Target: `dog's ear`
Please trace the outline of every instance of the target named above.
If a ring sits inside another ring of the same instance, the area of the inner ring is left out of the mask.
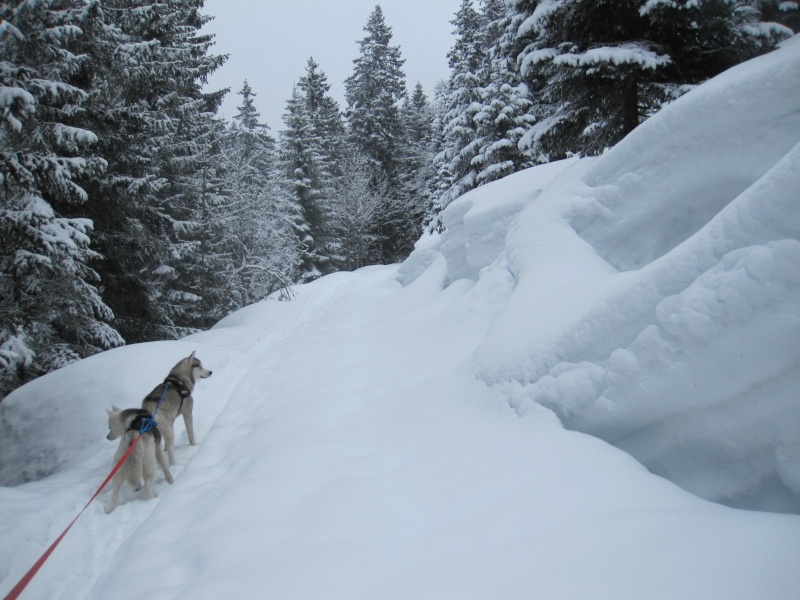
[[[194,359],[195,355],[195,352],[197,351],[192,351],[191,355],[189,357],[190,359]]]
[[[107,411],[110,415],[113,412],[120,412],[121,409],[114,405],[112,405],[111,409]]]

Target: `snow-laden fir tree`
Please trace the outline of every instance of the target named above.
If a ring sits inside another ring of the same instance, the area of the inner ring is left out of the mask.
[[[96,71],[94,91],[88,105],[100,139],[99,152],[109,160],[107,176],[91,189],[89,209],[97,224],[98,249],[105,259],[97,264],[104,283],[104,298],[115,311],[117,327],[128,341],[174,338],[196,329],[200,323],[201,304],[195,255],[199,250],[200,192],[202,185],[202,157],[208,155],[207,145],[214,139],[212,117],[225,92],[202,92],[202,86],[209,76],[226,58],[209,54],[214,38],[199,31],[209,18],[201,14],[202,0],[167,0],[155,4],[147,0],[103,0],[104,29],[109,39],[93,50]]]
[[[381,249],[379,226],[390,202],[388,184],[385,177],[374,163],[356,149],[350,148],[345,150],[341,164],[342,169],[347,175],[336,180],[332,196],[331,226],[339,242],[340,267],[344,270],[354,270],[379,261]]]
[[[173,77],[172,95],[162,100],[172,121],[173,129],[165,147],[167,153],[164,173],[169,182],[162,200],[161,208],[168,221],[170,255],[162,266],[173,269],[172,275],[164,278],[165,287],[159,301],[167,304],[174,327],[172,333],[175,338],[201,328],[202,320],[201,310],[202,306],[201,287],[203,266],[200,262],[203,208],[200,199],[202,191],[204,162],[214,141],[216,128],[215,115],[227,90],[211,92],[203,91],[204,84],[211,73],[224,62],[225,57],[210,55],[215,36],[199,31],[211,18],[200,13],[204,0],[176,0],[174,4],[174,28],[165,39],[173,57],[181,66]]]
[[[344,81],[348,106],[346,112],[350,143],[371,162],[388,185],[390,201],[382,217],[378,233],[380,240],[380,262],[393,262],[403,258],[412,250],[415,237],[409,232],[414,230],[413,216],[408,214],[408,208],[401,192],[402,149],[404,145],[402,118],[400,112],[400,104],[406,93],[402,59],[399,46],[391,46],[392,30],[386,25],[381,7],[376,5],[364,29],[367,34],[359,43],[360,55],[354,61],[354,73]]]
[[[435,159],[438,171],[436,195],[432,211],[436,216],[451,202],[476,186],[480,158],[476,161],[481,145],[475,118],[482,108],[481,91],[484,83],[481,79],[484,65],[485,51],[482,36],[482,19],[480,13],[475,9],[471,0],[463,0],[452,22],[455,27],[456,40],[448,55],[448,61],[451,72],[445,102],[446,113],[443,129],[444,144]],[[441,226],[437,216],[431,220],[429,227],[436,228]]]
[[[593,2],[578,0],[510,0],[513,9],[523,20],[517,31],[518,39],[526,44],[518,57],[522,75],[544,104],[539,107],[546,114],[534,127],[531,137],[537,139],[548,156],[558,158],[572,152],[595,154],[614,144],[665,102],[686,90],[686,84],[693,85],[772,47],[779,34],[775,28],[760,27],[745,2],[738,0],[697,0],[690,2],[676,2],[672,0],[597,0]]]
[[[760,21],[768,23],[777,23],[787,27],[795,33],[800,32],[800,0],[751,0],[747,3],[760,14]]]
[[[280,153],[281,169],[287,194],[295,208],[292,217],[295,233],[301,253],[298,280],[302,282],[311,281],[321,276],[327,257],[318,252],[320,246],[324,214],[323,203],[328,183],[321,177],[320,169],[324,161],[319,152],[320,148],[318,144],[312,142],[310,138],[314,137],[312,122],[306,106],[305,96],[299,88],[295,86],[291,97],[287,102],[284,117],[285,128],[280,132]]]
[[[787,27],[774,23],[763,22],[761,12],[747,0],[705,0],[701,2],[683,4],[661,0],[649,0],[639,7],[639,13],[647,22],[651,38],[666,49],[671,61],[665,70],[665,82],[695,85],[737,64],[774,48],[776,43],[793,34]]]
[[[540,162],[545,162],[546,158],[521,142],[524,136],[533,126],[536,117],[531,113],[533,102],[528,87],[522,80],[516,63],[515,32],[520,24],[518,16],[508,10],[505,0],[482,0],[483,28],[482,41],[486,55],[482,75],[478,78],[486,84],[480,89],[480,110],[474,117],[477,137],[481,142],[473,161],[477,174],[475,178],[476,185],[483,185]]]
[[[346,131],[342,113],[338,104],[330,94],[331,86],[328,82],[327,76],[320,68],[312,56],[308,60],[305,74],[298,81],[298,87],[304,96],[306,109],[312,126],[312,142],[319,148],[318,153],[322,163],[319,168],[324,177],[331,180],[341,174],[341,169],[337,162],[337,158],[343,153]]]
[[[114,316],[98,294],[99,277],[87,262],[98,255],[89,248],[93,222],[81,216],[87,197],[79,178],[99,177],[106,163],[88,154],[88,147],[98,140],[94,133],[80,126],[92,71],[85,50],[92,41],[85,33],[100,16],[96,4],[72,0],[27,0],[0,4],[0,106],[3,115],[0,124],[0,296],[0,396],[28,380],[86,356],[124,343],[118,333],[108,324]]]
[[[232,123],[227,126],[219,145],[219,155],[210,160],[206,170],[215,177],[211,186],[207,179],[203,199],[206,204],[206,215],[204,221],[204,275],[215,283],[206,293],[215,300],[210,306],[209,316],[212,321],[259,300],[280,289],[287,289],[293,280],[299,260],[299,252],[284,206],[276,176],[276,147],[267,125],[259,120],[259,114],[254,104],[255,94],[246,80],[241,90],[242,101]]]
[[[432,205],[435,179],[437,174],[434,159],[438,151],[437,144],[437,132],[438,124],[434,107],[429,101],[421,84],[417,83],[412,93],[404,101],[401,112],[404,124],[406,144],[403,160],[402,177],[403,193],[406,199],[411,222],[416,227],[409,235],[418,238],[423,229],[423,225]]]
[[[346,141],[344,122],[338,103],[331,97],[326,75],[312,57],[308,60],[305,74],[299,79],[297,87],[301,95],[302,105],[307,123],[304,130],[300,132],[309,162],[308,171],[310,184],[312,188],[304,198],[297,197],[309,221],[310,232],[314,240],[314,273],[325,274],[336,269],[338,243],[329,226],[331,203],[330,197],[337,178],[342,175],[339,161]]]

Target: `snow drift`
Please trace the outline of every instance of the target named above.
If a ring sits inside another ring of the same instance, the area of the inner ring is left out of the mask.
[[[82,507],[108,472],[115,447],[105,440],[107,405],[136,406],[176,361],[194,350],[214,373],[194,391],[197,448],[178,436],[174,486],[157,478],[158,499],[146,501],[126,487],[119,508],[107,517],[99,501],[90,506],[25,592],[27,598],[212,600],[220,597],[354,600],[532,598],[787,600],[800,590],[800,516],[800,498],[800,302],[800,37],[771,54],[740,66],[701,86],[648,121],[603,157],[546,164],[480,188],[447,207],[443,236],[425,236],[405,264],[336,274],[297,288],[293,302],[262,301],[228,317],[211,330],[182,340],[122,347],[77,363],[16,390],[0,406],[0,528],[0,595],[8,591]]]
[[[632,454],[651,470],[703,497],[735,506],[800,513],[800,101],[800,40],[796,35],[780,50],[732,69],[662,110],[602,157],[536,168],[470,193],[448,207],[442,218],[449,229],[433,249],[430,243],[406,264],[400,280],[408,283],[412,266],[438,252],[447,260],[449,280],[513,278],[513,289],[499,317],[474,355],[474,370],[487,385],[500,387],[520,414],[537,402],[554,410],[567,427],[601,437]]]

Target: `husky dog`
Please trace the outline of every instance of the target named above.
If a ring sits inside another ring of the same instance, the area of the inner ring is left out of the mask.
[[[156,461],[160,466],[169,484],[174,481],[160,444],[162,438],[157,429],[153,428],[144,434],[136,447],[112,479],[112,491],[111,498],[104,511],[109,514],[117,507],[120,488],[126,479],[136,491],[144,487],[146,499],[155,497],[151,486],[156,474]],[[151,418],[151,413],[142,409],[122,409],[112,406],[111,410],[107,410],[109,419],[109,432],[107,440],[121,439],[113,460],[116,465],[139,434],[144,418]]]
[[[165,379],[163,383],[158,385],[143,401],[141,407],[156,415],[159,431],[163,437],[170,465],[175,465],[174,452],[174,423],[178,416],[182,414],[190,445],[196,445],[192,420],[193,400],[191,395],[197,380],[211,376],[213,371],[205,369],[193,351],[189,356],[178,362]]]

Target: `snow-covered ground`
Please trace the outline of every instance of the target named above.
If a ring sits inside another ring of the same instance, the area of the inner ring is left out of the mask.
[[[405,264],[337,274],[297,288],[294,302],[263,301],[228,317],[210,331],[178,341],[135,345],[109,351],[32,382],[0,403],[0,506],[0,594],[5,594],[82,508],[110,468],[115,444],[106,441],[106,406],[136,407],[176,362],[193,350],[214,373],[194,393],[198,447],[189,447],[180,422],[174,485],[157,478],[158,499],[147,501],[126,487],[115,513],[104,515],[105,493],[88,508],[21,597],[27,599],[185,598],[376,599],[800,599],[800,515],[800,463],[800,38],[794,37],[780,50],[731,70],[681,98],[600,158],[563,161],[523,172],[465,195],[445,211],[446,234],[424,238]]]

